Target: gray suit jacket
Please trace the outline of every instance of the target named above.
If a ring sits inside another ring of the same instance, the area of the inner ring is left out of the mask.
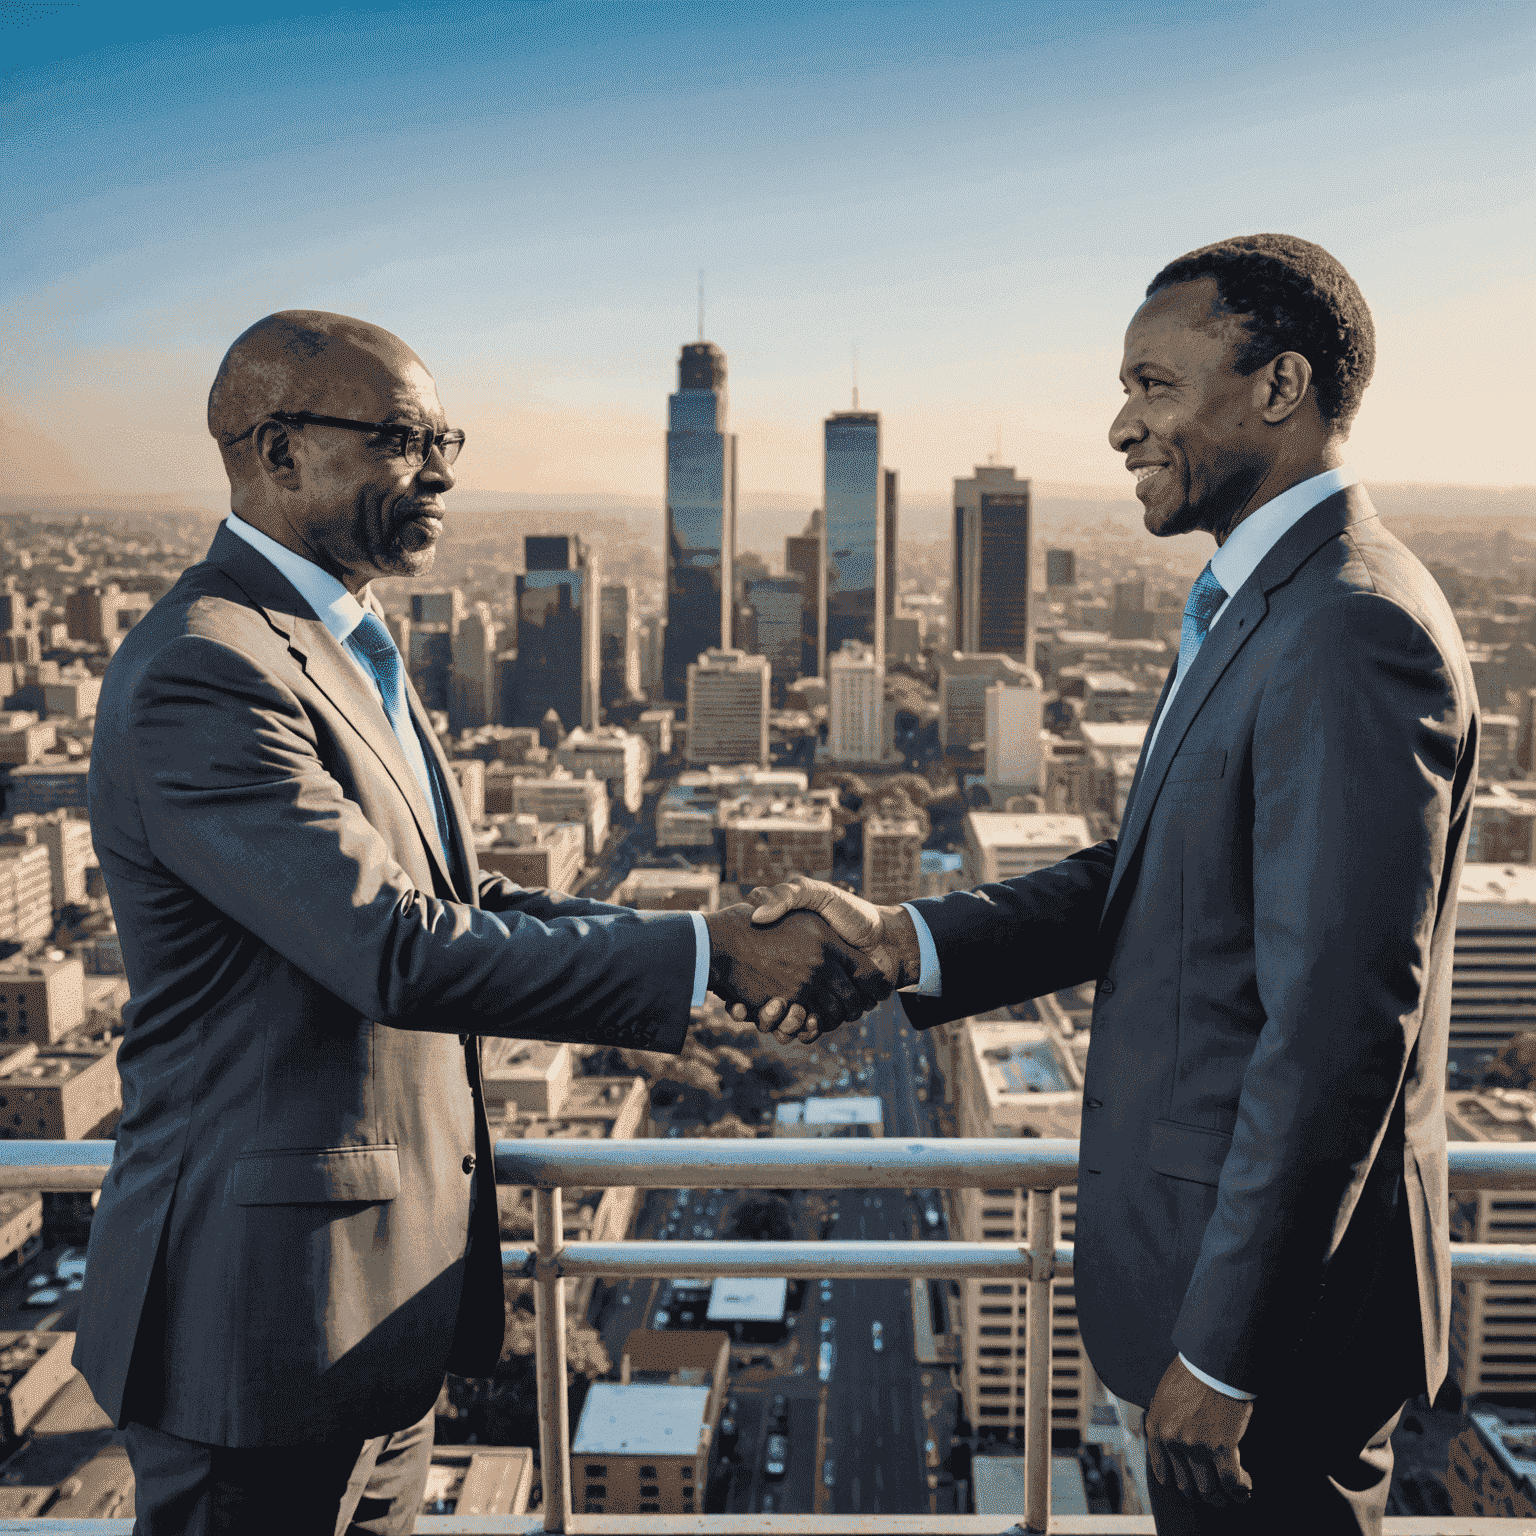
[[[1443,594],[1419,561],[1381,525],[1362,489],[1350,488],[1309,511],[1278,542],[1239,591],[1199,652],[1133,785],[1119,836],[1029,877],[917,903],[933,932],[943,971],[943,998],[906,1001],[920,1027],[1099,978],[1087,1066],[1077,1205],[1075,1288],[1082,1335],[1096,1370],[1117,1395],[1146,1406],[1177,1351],[1220,1380],[1262,1395],[1351,1356],[1367,1374],[1401,1373],[1402,1396],[1436,1388],[1446,1373],[1449,1290],[1444,1096],[1457,887],[1475,783],[1478,705],[1461,638]]]
[[[380,1433],[413,1422],[429,1409],[447,1371],[487,1375],[500,1354],[503,1308],[493,1172],[475,1037],[481,1033],[679,1051],[688,1026],[696,938],[688,914],[641,914],[519,887],[478,872],[465,808],[413,690],[410,701],[448,793],[455,843],[445,864],[432,835],[433,815],[376,695],[286,578],[246,542],[221,527],[210,550],[126,637],[103,682],[89,781],[93,837],[115,912],[131,994],[120,1060],[125,1112],[93,1227],[75,1362],[114,1421],[136,1418],[188,1439],[236,1447]],[[480,1182],[468,1254],[471,1178]]]

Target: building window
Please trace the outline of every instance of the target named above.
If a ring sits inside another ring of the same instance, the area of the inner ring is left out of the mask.
[[[584,1497],[588,1500],[606,1500],[606,1484],[588,1483],[584,1490]]]
[[[641,1465],[639,1469],[639,1476],[643,1479],[655,1479],[657,1475],[655,1466],[651,1465]]]
[[[660,1507],[658,1502],[640,1502],[638,1509],[638,1513],[660,1513]]]
[[[607,1470],[605,1465],[600,1465],[588,1464],[585,1469],[586,1475],[589,1479],[605,1479],[607,1474]]]
[[[640,1489],[640,1497],[651,1498],[659,1497],[659,1489],[658,1485],[652,1484],[643,1484]]]

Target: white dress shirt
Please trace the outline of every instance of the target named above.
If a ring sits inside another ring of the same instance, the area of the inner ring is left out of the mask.
[[[405,696],[404,665],[399,669],[396,701],[383,700],[381,685],[373,669],[348,641],[368,610],[334,576],[230,512],[225,525],[273,564],[311,607],[360,674],[379,695],[388,715],[398,719],[412,719]],[[710,951],[707,927],[701,914],[692,912],[697,942],[692,1007],[702,1007],[707,990]],[[425,752],[416,730],[400,743],[430,803],[433,797]]]
[[[1345,465],[1303,480],[1264,504],[1239,523],[1210,559],[1212,572],[1228,595],[1211,619],[1207,633],[1214,628],[1236,594],[1276,543],[1299,519],[1329,497],[1359,481],[1359,475]],[[913,919],[920,956],[920,980],[915,987],[903,989],[921,996],[942,996],[942,978],[938,955],[930,929],[914,904],[902,903]],[[1143,760],[1149,760],[1159,731],[1183,678],[1177,673],[1147,741]],[[1232,1397],[1251,1399],[1254,1395],[1229,1387],[1206,1374],[1180,1354],[1179,1358],[1192,1373],[1212,1388]]]

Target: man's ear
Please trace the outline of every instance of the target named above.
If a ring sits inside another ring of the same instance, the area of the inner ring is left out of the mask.
[[[260,423],[254,432],[254,457],[260,472],[268,481],[290,491],[299,485],[300,471],[294,459],[289,433],[280,422],[269,419]]]
[[[1287,351],[1279,354],[1253,377],[1254,404],[1266,422],[1276,425],[1291,416],[1299,407],[1309,391],[1312,379],[1312,367],[1308,360],[1297,352]]]

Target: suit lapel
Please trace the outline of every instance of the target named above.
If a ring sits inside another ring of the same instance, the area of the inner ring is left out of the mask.
[[[1116,862],[1103,908],[1107,912],[1137,846],[1143,836],[1172,761],[1186,732],[1224,671],[1267,612],[1266,594],[1250,579],[1230,603],[1201,646],[1169,707],[1150,756],[1144,752],[1117,847]]]
[[[455,888],[437,833],[435,816],[383,708],[376,688],[370,685],[343,652],[343,648],[280,571],[246,541],[221,524],[207,558],[237,582],[275,630],[283,636],[308,677],[346,719],[363,743],[373,752],[408,805],[433,864],[447,889]],[[369,605],[383,618],[370,593]],[[407,680],[408,697],[413,693]]]
[[[1268,594],[1287,582],[1306,559],[1352,524],[1375,517],[1375,511],[1363,489],[1357,485],[1336,493],[1308,511],[1276,542],[1230,602],[1197,654],[1157,735],[1154,753],[1142,752],[1117,846],[1116,862],[1103,907],[1106,916],[1147,826],[1177,749],[1216,684],[1268,611]],[[1163,698],[1174,676],[1171,671]]]

